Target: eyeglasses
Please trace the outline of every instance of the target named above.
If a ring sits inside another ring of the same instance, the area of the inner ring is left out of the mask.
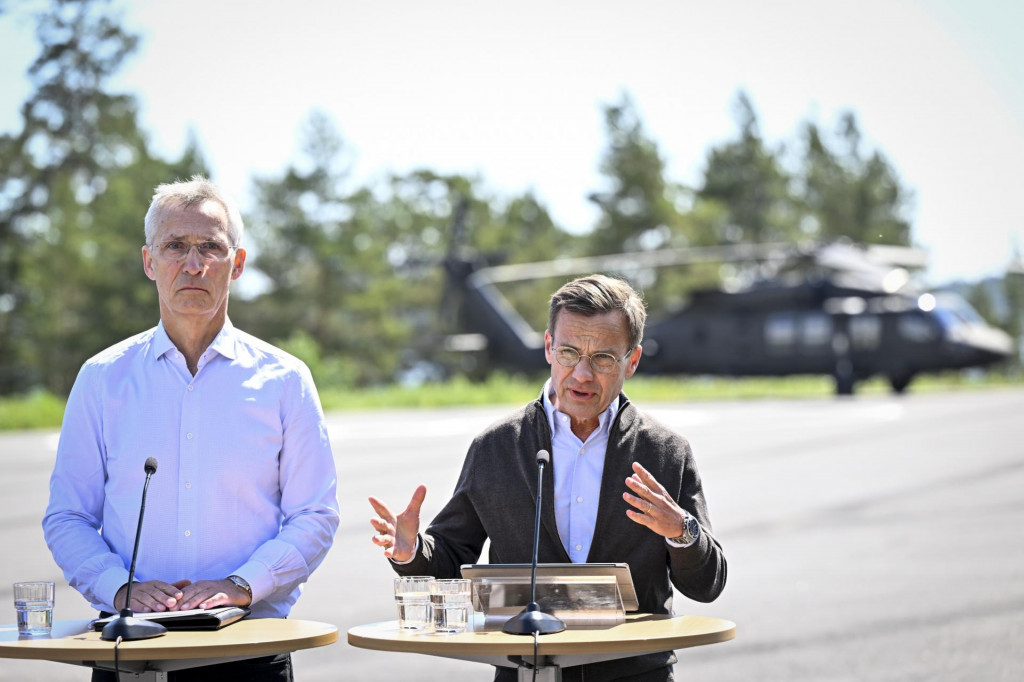
[[[573,348],[565,346],[561,346],[553,349],[553,353],[558,363],[563,366],[571,368],[576,366],[580,362],[583,357],[589,360],[591,368],[596,372],[601,373],[607,373],[613,371],[620,362],[624,359],[630,357],[631,352],[619,358],[607,353],[597,353],[590,355],[583,355]]]
[[[214,240],[208,240],[196,243],[192,243],[182,240],[173,239],[157,244],[153,244],[149,247],[156,249],[166,260],[176,262],[184,261],[193,247],[196,249],[200,259],[205,262],[219,262],[226,261],[231,255],[231,251],[239,247]]]

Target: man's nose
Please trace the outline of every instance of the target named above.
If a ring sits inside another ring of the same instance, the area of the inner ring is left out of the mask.
[[[184,261],[184,268],[187,272],[194,273],[202,272],[205,268],[205,263],[200,254],[198,245],[190,245]]]
[[[590,363],[590,358],[586,356],[581,356],[579,361],[573,368],[573,375],[582,379],[592,379],[594,375],[593,369]]]

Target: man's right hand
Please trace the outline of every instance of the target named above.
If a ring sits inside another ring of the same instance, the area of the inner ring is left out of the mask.
[[[405,562],[410,560],[415,552],[419,526],[420,510],[426,495],[426,486],[420,485],[416,489],[409,504],[403,513],[394,515],[386,505],[375,497],[369,497],[369,501],[379,518],[374,518],[369,522],[378,533],[372,539],[373,543],[385,549],[384,555],[397,562]]]
[[[170,584],[156,580],[144,582],[137,582],[133,584],[131,594],[132,602],[129,608],[140,613],[176,610],[183,595],[181,589],[190,584],[190,580],[184,579]],[[126,582],[117,592],[113,604],[118,611],[123,610],[128,586]]]

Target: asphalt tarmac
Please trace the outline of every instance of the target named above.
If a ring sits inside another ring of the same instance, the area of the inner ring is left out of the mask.
[[[677,613],[722,617],[737,623],[737,638],[731,642],[678,651],[677,680],[722,681],[1010,681],[1024,673],[1024,390],[993,391],[842,399],[651,405],[649,412],[691,439],[703,479],[715,534],[723,544],[729,564],[728,587],[716,602],[702,605],[677,597]],[[471,437],[511,408],[375,411],[328,415],[339,472],[342,521],[332,552],[313,575],[292,617],[335,623],[341,631],[337,645],[293,654],[297,680],[490,680],[491,670],[481,664],[358,649],[345,644],[345,631],[354,625],[394,619],[390,570],[371,538],[369,493],[403,508],[418,482],[429,486],[423,516],[429,520],[449,496]],[[0,622],[13,622],[12,581],[49,578],[58,582],[56,618],[92,618],[87,602],[65,584],[44,543],[40,526],[57,440],[55,432],[0,433],[0,538],[5,556],[0,563]],[[0,659],[0,680],[88,680],[89,671],[64,664]]]

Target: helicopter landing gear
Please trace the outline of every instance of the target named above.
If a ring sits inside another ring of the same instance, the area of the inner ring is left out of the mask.
[[[843,396],[853,395],[855,380],[852,362],[847,358],[843,358],[837,361],[835,371],[833,376],[835,384],[835,391],[836,395]]]
[[[913,373],[906,372],[889,376],[890,385],[894,394],[901,395],[905,393],[914,376]]]

